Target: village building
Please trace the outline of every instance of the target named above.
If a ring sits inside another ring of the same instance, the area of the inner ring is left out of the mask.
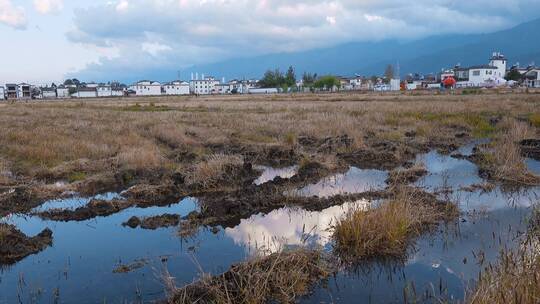
[[[69,93],[69,88],[63,85],[61,85],[56,88],[56,90],[57,98],[66,99],[64,98],[69,98],[71,97]]]
[[[40,96],[43,99],[56,99],[57,97],[57,95],[56,88],[52,87],[44,87],[40,88],[41,93]]]
[[[32,88],[30,84],[24,83],[20,83],[22,84],[15,85],[11,84],[7,85],[8,87],[8,98],[11,99],[31,99],[32,97]]]
[[[204,95],[216,93],[215,90],[215,86],[219,84],[219,81],[217,81],[212,77],[205,77],[207,78],[191,80],[190,83],[190,87],[191,93],[198,95]]]
[[[4,101],[6,99],[5,92],[5,88],[2,86],[0,86],[0,101]]]
[[[125,96],[125,89],[122,87],[112,86],[111,91],[111,96],[114,97],[121,97]]]
[[[479,87],[496,86],[505,83],[504,78],[507,71],[507,59],[500,52],[494,52],[488,64],[473,66],[466,68],[459,67],[454,70],[456,81],[456,87]]]
[[[130,89],[134,91],[137,96],[158,96],[162,94],[161,89],[161,83],[155,81],[143,80],[142,80],[131,86]]]
[[[524,83],[527,87],[532,88],[540,88],[540,68],[538,67],[530,67],[527,72],[524,73]]]
[[[162,93],[166,95],[189,95],[190,93],[190,85],[188,82],[184,81],[183,81],[178,80],[167,83],[165,83],[162,87]]]
[[[72,94],[71,93],[71,97],[80,98],[96,98],[97,96],[97,92],[96,88],[82,87],[81,87],[76,90],[78,91]]]
[[[220,83],[215,86],[215,90],[217,94],[230,94],[231,92],[230,85],[227,83]]]
[[[97,93],[97,97],[112,97],[112,89],[111,85],[107,85],[101,84],[96,87]]]

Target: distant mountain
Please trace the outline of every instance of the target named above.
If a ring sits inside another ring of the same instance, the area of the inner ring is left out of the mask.
[[[409,42],[401,42],[394,40],[374,42],[349,43],[330,48],[312,50],[293,53],[281,53],[248,58],[233,59],[217,63],[195,66],[183,72],[184,78],[192,72],[198,72],[207,75],[223,76],[228,79],[235,78],[258,78],[268,69],[273,69],[277,67],[284,70],[292,64],[296,69],[298,75],[305,71],[321,74],[333,74],[351,76],[355,74],[366,75],[382,75],[387,64],[399,65],[401,74],[414,73],[433,73],[438,72],[443,68],[452,67],[458,63],[463,66],[487,63],[493,51],[501,51],[508,59],[510,65],[520,61],[522,66],[534,61],[540,63],[540,18],[517,26],[507,30],[486,34],[437,36]]]

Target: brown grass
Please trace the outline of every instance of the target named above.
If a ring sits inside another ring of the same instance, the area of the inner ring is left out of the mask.
[[[320,140],[330,136],[346,135],[354,139],[351,149],[365,147],[377,141],[386,140],[403,144],[412,142],[404,134],[414,130],[417,134],[412,140],[413,145],[431,142],[451,142],[456,140],[455,134],[463,131],[476,136],[493,134],[495,128],[489,124],[489,119],[500,114],[515,117],[537,113],[540,96],[527,94],[466,96],[421,96],[362,94],[294,94],[271,96],[241,96],[171,97],[124,99],[99,99],[80,102],[58,101],[5,104],[0,112],[0,157],[6,160],[11,171],[25,177],[39,178],[68,162],[88,160],[97,171],[109,171],[113,168],[127,168],[137,171],[159,168],[170,170],[185,166],[185,162],[205,162],[207,154],[223,153],[206,148],[235,142],[245,146],[263,146],[274,145],[295,149],[300,153],[310,154],[296,143],[299,136],[310,136]],[[196,158],[184,157],[192,152]]]
[[[535,138],[536,134],[535,130],[526,123],[517,121],[514,119],[506,119],[502,124],[502,129],[496,140],[492,145],[492,151],[486,152],[485,157],[489,169],[493,171],[493,178],[499,181],[531,185],[540,184],[540,178],[529,172],[520,151],[519,142],[524,139]]]
[[[307,294],[312,284],[330,275],[329,270],[320,252],[305,249],[276,253],[269,256],[260,257],[234,266],[224,274],[214,277],[204,274],[201,280],[180,289],[172,287],[170,276],[168,282],[170,296],[169,303],[205,303],[228,304],[247,303],[251,304],[275,302],[280,303],[294,303],[298,297]]]
[[[353,263],[364,259],[377,258],[403,258],[409,246],[414,238],[443,220],[456,217],[458,213],[457,208],[454,204],[438,202],[433,196],[409,188],[399,187],[390,199],[367,211],[359,210],[351,211],[342,219],[337,222],[333,236],[335,243],[335,250],[344,261]]]
[[[194,165],[188,172],[187,179],[188,184],[200,185],[205,188],[214,187],[221,181],[227,177],[227,173],[231,173],[231,170],[234,170],[243,165],[243,157],[236,155],[214,154],[208,156],[202,161]]]

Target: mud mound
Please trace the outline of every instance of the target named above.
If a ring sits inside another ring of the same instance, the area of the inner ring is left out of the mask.
[[[429,172],[425,168],[421,167],[414,167],[406,169],[399,169],[393,170],[389,172],[389,177],[386,182],[387,184],[392,185],[405,185],[414,183],[427,174]]]
[[[102,200],[91,200],[86,206],[80,207],[74,210],[64,210],[56,209],[40,212],[37,215],[45,219],[57,221],[82,221],[94,218],[100,216],[109,216],[132,206],[132,204],[127,201],[121,200],[106,201]]]
[[[540,160],[540,139],[525,139],[520,142],[520,146],[522,153],[525,157],[529,157],[534,159],[536,160]]]
[[[166,214],[158,216],[149,217],[141,219],[135,216],[131,217],[128,221],[121,225],[126,226],[133,228],[140,227],[144,229],[155,230],[159,228],[177,226],[180,221],[180,216],[175,214]]]
[[[15,263],[32,254],[38,253],[52,244],[52,231],[47,228],[45,229],[35,237],[28,237],[16,228],[15,226],[6,224],[0,224],[0,264],[7,265]]]

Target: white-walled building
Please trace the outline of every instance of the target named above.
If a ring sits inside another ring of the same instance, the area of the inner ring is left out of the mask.
[[[98,97],[112,97],[112,89],[111,85],[100,85],[96,87]]]
[[[163,91],[165,95],[189,95],[190,93],[190,85],[188,82],[184,81],[176,80],[178,81],[174,81],[167,83],[165,83],[162,87]]]
[[[69,93],[69,88],[63,85],[61,85],[56,88],[57,98],[63,99],[71,97]]]
[[[112,87],[111,92],[111,96],[114,97],[121,97],[125,96],[125,89],[121,87]]]
[[[525,73],[524,74],[524,78],[525,78],[524,82],[527,87],[534,88],[540,88],[540,68],[536,67],[532,68],[528,68],[530,69]]]
[[[220,83],[215,86],[215,90],[217,94],[230,94],[231,92],[230,85],[227,83]]]
[[[457,67],[454,69],[455,77],[457,81],[456,87],[483,87],[503,84],[507,70],[507,59],[500,52],[494,52],[488,64],[484,65],[473,66],[466,68]]]
[[[71,97],[80,98],[94,98],[98,97],[96,88],[81,87],[76,90],[78,91],[72,94],[71,93]]]
[[[206,78],[198,80],[199,79],[191,80],[190,83],[190,87],[191,93],[198,95],[203,95],[216,93],[215,88],[215,86],[219,84],[219,81],[216,80],[212,77],[206,77]]]
[[[41,98],[44,99],[56,99],[57,97],[57,95],[56,88],[52,87],[42,87],[41,89],[40,87],[41,94]]]
[[[31,99],[32,97],[31,93],[32,91],[32,87],[30,84],[24,83],[22,83],[17,85],[17,99]]]
[[[138,82],[130,87],[131,90],[135,91],[136,95],[139,96],[157,96],[162,94],[161,89],[161,85],[159,82],[153,81],[143,80]]]
[[[5,92],[5,88],[2,86],[0,86],[0,102],[5,100],[6,99]]]

